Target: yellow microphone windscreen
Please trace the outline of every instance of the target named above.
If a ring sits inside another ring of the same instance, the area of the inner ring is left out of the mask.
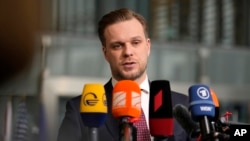
[[[104,87],[102,84],[85,84],[84,88],[83,88],[81,100],[80,107],[80,112],[83,113],[83,112],[88,113],[107,113],[107,105],[105,92]]]
[[[80,110],[81,118],[84,124],[88,127],[99,127],[104,124],[107,116],[107,104],[105,90],[103,85],[101,84],[85,84],[83,89],[80,104]]]

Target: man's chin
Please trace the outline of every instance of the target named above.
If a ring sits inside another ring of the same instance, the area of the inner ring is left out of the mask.
[[[141,76],[137,74],[139,73],[123,73],[121,78],[124,79],[131,80],[135,80],[139,78]]]

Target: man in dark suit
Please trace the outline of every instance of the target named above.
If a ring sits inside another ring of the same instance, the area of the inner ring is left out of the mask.
[[[144,90],[141,95],[142,100],[142,108],[146,118],[147,126],[148,124],[149,87],[149,82],[146,71],[148,59],[150,52],[151,43],[148,36],[146,23],[144,19],[141,15],[130,10],[123,8],[111,12],[103,16],[98,25],[98,33],[102,46],[104,57],[110,66],[112,77],[105,85],[106,97],[107,97],[108,113],[105,124],[98,128],[99,136],[99,140],[115,141],[119,141],[119,121],[112,116],[112,90],[117,81],[128,79],[134,81]],[[82,141],[87,139],[88,129],[82,122],[81,117],[79,112],[81,95],[68,101],[66,107],[66,113],[59,130],[58,141]],[[174,120],[174,136],[168,140],[185,141],[189,140],[188,136],[178,123]],[[179,104],[188,105],[188,100],[187,96],[179,93],[172,92],[172,101],[173,105]]]

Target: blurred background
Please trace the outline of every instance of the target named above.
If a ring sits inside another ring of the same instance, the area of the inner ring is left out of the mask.
[[[130,8],[140,13],[146,18],[149,28],[149,33],[152,43],[150,60],[148,66],[148,75],[150,80],[163,79],[170,80],[172,90],[188,94],[188,88],[195,84],[207,84],[215,91],[220,101],[221,117],[227,111],[232,112],[230,120],[248,123],[250,122],[250,21],[250,1],[246,0],[104,0],[25,0],[21,1],[9,0],[0,2],[0,68],[0,140],[7,141],[14,140],[20,135],[30,141],[55,141],[65,110],[66,100],[81,94],[84,84],[92,82],[99,82],[105,84],[110,78],[109,66],[105,61],[102,54],[101,45],[97,36],[97,23],[103,14],[115,9],[123,7]]]

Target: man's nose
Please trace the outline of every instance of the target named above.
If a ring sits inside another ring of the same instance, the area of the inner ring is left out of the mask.
[[[133,49],[132,45],[128,44],[126,44],[124,48],[124,56],[132,56],[133,54]]]

